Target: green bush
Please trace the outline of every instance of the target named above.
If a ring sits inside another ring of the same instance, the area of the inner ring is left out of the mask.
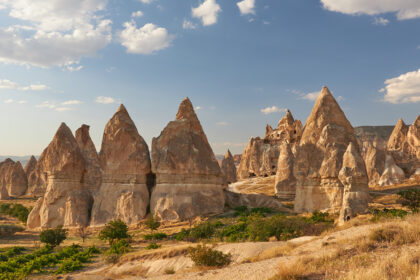
[[[150,214],[146,222],[145,223],[146,225],[152,232],[158,228],[159,228],[160,224],[160,222],[151,214]]]
[[[403,205],[405,205],[409,207],[413,212],[417,212],[419,211],[420,203],[420,190],[418,189],[412,189],[414,190],[409,190],[401,191],[398,193],[404,200]]]
[[[24,228],[21,227],[16,225],[10,224],[4,224],[0,225],[0,238],[5,238],[13,236],[16,232],[20,232],[24,231]]]
[[[130,251],[131,250],[131,246],[130,245],[126,240],[122,239],[121,239],[111,245],[110,249],[105,253],[108,254],[119,254],[121,255],[126,253]]]
[[[315,211],[311,214],[313,215],[309,218],[308,217],[308,222],[313,223],[319,223],[326,222],[328,223],[333,222],[335,221],[331,218],[329,218],[329,214],[328,213],[318,212],[320,211]]]
[[[186,240],[190,235],[191,230],[187,229],[182,229],[180,232],[173,235],[173,238],[178,241]]]
[[[161,247],[161,245],[159,244],[153,243],[153,242],[151,243],[144,249],[148,250],[157,249]]]
[[[215,225],[214,225],[209,222],[203,222],[205,223],[201,223],[190,230],[190,237],[197,240],[202,239],[211,238],[215,232]]]
[[[374,221],[376,221],[384,219],[403,218],[408,214],[408,212],[404,210],[400,209],[389,209],[386,208],[382,209],[373,209],[371,212],[373,216],[371,220]]]
[[[196,247],[190,247],[188,248],[190,259],[198,266],[219,267],[228,266],[231,262],[231,254],[225,254],[219,251],[211,249],[211,248],[204,245],[199,245]]]
[[[40,233],[40,241],[49,245],[53,247],[60,245],[67,237],[67,230],[63,229],[62,226],[58,226],[54,229],[50,229],[44,230]]]
[[[79,260],[67,259],[69,260],[64,260],[60,265],[58,269],[57,269],[55,273],[58,274],[70,273],[71,272],[82,269],[83,268],[83,264]]]
[[[156,232],[158,233],[148,234],[147,234],[142,237],[146,240],[160,240],[168,238],[166,237],[168,236],[164,233],[162,233]]]
[[[125,239],[130,237],[128,233],[128,228],[126,224],[123,221],[119,220],[114,220],[116,221],[111,221],[106,224],[105,228],[101,231],[99,235],[99,239],[108,241],[110,245],[114,243],[117,240]]]
[[[11,216],[17,218],[24,223],[26,223],[29,213],[30,212],[29,209],[20,204],[13,204],[7,203],[3,203],[1,204],[0,205],[0,213]]]

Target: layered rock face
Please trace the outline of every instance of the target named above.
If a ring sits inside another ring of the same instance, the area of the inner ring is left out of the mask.
[[[28,184],[27,185],[27,180],[26,175],[24,171],[20,162],[19,161],[15,162],[11,159],[7,159],[0,164],[0,199],[8,199],[10,196],[15,197],[23,195],[26,193]]]
[[[221,213],[224,207],[223,180],[220,168],[210,145],[192,106],[191,102],[188,98],[182,101],[175,120],[168,123],[158,138],[153,138],[152,145],[152,172],[156,174],[156,184],[151,195],[151,212],[159,218],[165,220],[183,220],[199,216]]]
[[[99,157],[99,161],[103,172],[101,185],[94,197],[94,201],[92,212],[91,225],[96,226],[102,225],[111,220],[120,219],[129,225],[138,223],[146,214],[146,210],[149,203],[149,193],[147,185],[147,176],[150,172],[151,168],[150,157],[148,147],[144,139],[140,136],[136,127],[125,108],[122,104],[117,111],[107,124],[104,131],[102,145]],[[90,148],[92,154],[92,148]]]
[[[396,164],[391,154],[387,154],[386,157],[384,170],[378,182],[379,187],[380,186],[387,186],[395,184],[399,184],[405,180],[405,174],[403,170]]]
[[[276,196],[282,199],[292,199],[295,197],[296,189],[296,179],[293,174],[294,158],[289,142],[283,142],[280,147],[280,155],[278,160],[278,164],[275,182],[275,190]]]
[[[407,126],[402,119],[399,120],[392,133],[390,137],[387,145],[387,149],[394,159],[396,163],[404,172],[407,178],[413,175],[420,166],[420,116],[418,116],[415,122],[411,125]]]
[[[24,168],[24,171],[27,177],[32,173],[35,168],[37,161],[35,157],[33,156],[31,156],[31,157],[27,163],[26,164]]]
[[[222,161],[221,165],[221,169],[225,184],[227,184],[228,185],[237,181],[236,169],[234,159],[230,151],[231,150],[228,150],[225,155]]]
[[[91,201],[89,192],[83,188],[83,182],[85,171],[85,161],[76,141],[70,129],[63,123],[62,123],[49,146],[44,151],[37,165],[42,162],[47,174],[47,186],[44,196],[38,200],[36,205],[29,215],[27,223],[28,228],[50,228],[62,225],[65,227],[73,227],[86,226],[89,221],[89,210],[91,206]]]
[[[285,207],[281,203],[281,202],[274,198],[263,194],[248,194],[232,192],[224,189],[225,201],[226,205],[230,208],[234,209],[233,208],[246,205],[250,208],[254,208],[265,207],[278,210],[285,210]]]
[[[343,184],[339,178],[339,173],[343,165],[343,156],[351,142],[358,149],[357,142],[353,128],[327,87],[323,88],[316,101],[311,113],[306,122],[294,163],[294,176],[297,178],[295,204],[295,211],[300,212],[311,212],[315,210],[339,210],[342,205],[344,188]]]
[[[349,220],[359,214],[366,213],[368,209],[369,195],[368,178],[364,161],[356,147],[352,142],[350,142],[345,153],[344,152],[342,167],[339,173],[339,179],[344,186],[343,203],[340,211],[339,224],[341,224]]]
[[[86,173],[84,179],[85,188],[93,192],[94,191],[98,190],[100,185],[101,185],[102,173],[99,158],[94,144],[90,136],[89,131],[89,126],[84,124],[75,132],[75,137],[76,141],[85,160],[86,164]]]
[[[254,138],[251,138],[243,153],[237,173],[239,179],[244,179],[252,177],[268,177],[266,176],[276,175],[278,159],[280,154],[280,144],[285,141],[290,143],[292,151],[295,151],[301,138],[302,128],[302,124],[299,120],[295,120],[289,110],[288,110],[283,118],[279,122],[277,129],[274,129],[267,124],[265,137],[262,139],[258,137]]]

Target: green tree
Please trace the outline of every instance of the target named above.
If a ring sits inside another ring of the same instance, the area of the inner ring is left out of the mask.
[[[128,228],[126,224],[123,221],[119,220],[114,220],[116,221],[111,221],[106,224],[105,228],[101,231],[99,235],[99,239],[108,241],[111,246],[116,240],[118,240],[125,239],[130,237],[128,233]]]
[[[160,224],[160,223],[151,213],[150,215],[145,224],[146,224],[146,225],[152,232],[158,228],[159,228]]]
[[[61,225],[59,227],[58,225],[55,229],[51,229],[43,230],[40,234],[40,241],[49,245],[53,247],[55,247],[61,244],[67,237],[67,230],[63,229]]]

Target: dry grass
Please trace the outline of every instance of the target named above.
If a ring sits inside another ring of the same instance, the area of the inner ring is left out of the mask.
[[[290,255],[293,250],[294,249],[300,245],[293,243],[288,242],[282,246],[270,248],[255,256],[254,257],[245,259],[242,263],[248,263],[257,262],[278,257]]]

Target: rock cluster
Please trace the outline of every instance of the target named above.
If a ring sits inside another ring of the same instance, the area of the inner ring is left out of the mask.
[[[225,185],[228,185],[237,181],[236,167],[235,164],[234,159],[230,151],[231,150],[228,150],[225,155],[221,163],[221,169]]]
[[[288,109],[285,115],[279,122],[277,129],[273,129],[270,125],[267,124],[265,136],[262,140],[260,137],[252,138],[250,140],[242,155],[240,164],[237,173],[239,179],[244,179],[254,177],[265,177],[275,175],[277,170],[278,159],[280,154],[280,145],[282,142],[286,142],[290,143],[292,151],[295,151],[300,139],[302,131],[302,124],[299,120],[295,120]]]
[[[92,218],[91,225],[97,226],[102,225],[111,220],[120,219],[128,224],[137,224],[146,214],[146,210],[149,203],[149,192],[146,184],[147,176],[150,172],[151,168],[149,152],[148,147],[144,139],[140,136],[134,123],[130,117],[125,107],[121,105],[118,110],[106,125],[103,137],[102,145],[99,157],[100,165],[103,171],[102,182],[99,189],[94,197],[94,203],[92,211]]]
[[[329,210],[336,211],[353,204],[352,197],[368,197],[359,193],[367,190],[367,177],[365,167],[358,150],[358,146],[353,128],[338,104],[327,87],[323,87],[306,122],[294,163],[294,175],[297,181],[296,185],[295,212],[311,212],[315,210]],[[343,205],[343,197],[346,193],[347,204]],[[356,186],[351,183],[353,178],[357,178]],[[361,210],[356,208],[355,213]]]
[[[169,220],[189,219],[196,216],[221,213],[224,207],[223,184],[222,172],[189,99],[187,98],[181,103],[175,120],[168,123],[160,135],[152,140],[152,171],[156,176],[156,183],[151,196],[151,212],[160,219]]]
[[[15,162],[9,158],[0,163],[0,199],[9,199],[9,197],[15,197],[20,196],[26,193],[27,187],[27,180],[26,175],[22,166],[19,161]]]

